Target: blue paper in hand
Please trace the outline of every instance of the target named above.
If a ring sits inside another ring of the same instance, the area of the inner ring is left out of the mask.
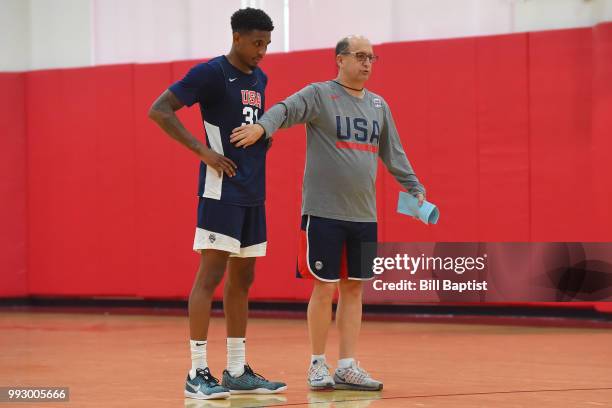
[[[410,194],[405,192],[400,192],[399,195],[397,211],[399,213],[416,217],[426,224],[437,224],[439,217],[439,210],[435,205],[425,200],[420,208],[418,205],[418,199]]]

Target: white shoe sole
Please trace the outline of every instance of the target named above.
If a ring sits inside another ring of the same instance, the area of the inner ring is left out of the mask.
[[[344,390],[367,391],[379,391],[383,389],[383,384],[381,384],[377,386],[368,386],[355,384],[345,383],[340,383],[336,382],[336,384],[332,387],[336,390]]]
[[[309,385],[309,389],[313,391],[318,391],[333,390],[334,386],[334,382],[327,382],[329,383],[315,384],[307,384]]]
[[[186,390],[184,390],[184,396],[187,398],[202,400],[215,399],[226,399],[230,397],[230,393],[229,392],[225,392],[215,393],[208,395],[201,393],[193,393]]]
[[[274,394],[279,393],[286,390],[288,386],[284,386],[274,390],[272,390],[264,388],[259,388],[252,390],[231,390],[230,388],[230,394]]]

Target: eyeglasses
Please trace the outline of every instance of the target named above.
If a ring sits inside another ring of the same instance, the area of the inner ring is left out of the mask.
[[[363,52],[357,52],[353,51],[351,52],[347,51],[340,54],[348,55],[349,54],[355,56],[355,57],[358,61],[362,63],[366,61],[368,59],[370,63],[374,63],[380,59],[377,55],[370,54]]]

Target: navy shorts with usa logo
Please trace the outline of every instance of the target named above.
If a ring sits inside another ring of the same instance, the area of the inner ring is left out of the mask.
[[[266,228],[265,205],[251,206],[244,206],[229,204],[215,199],[200,197],[197,214],[197,225],[193,249],[200,254],[203,249],[214,249],[229,252],[232,257],[258,257],[265,256],[267,244]]]
[[[372,266],[376,252],[375,245],[362,245],[368,243],[373,244],[377,242],[377,222],[357,222],[338,220],[308,215],[302,216],[296,275],[299,278],[316,279],[327,282],[335,282],[341,279],[362,280],[369,280],[374,277]]]

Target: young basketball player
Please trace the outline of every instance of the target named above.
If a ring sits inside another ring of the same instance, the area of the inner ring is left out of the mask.
[[[383,383],[374,379],[355,361],[357,339],[361,327],[362,305],[362,282],[373,278],[372,261],[376,251],[365,250],[362,244],[377,242],[376,203],[375,184],[378,156],[400,184],[423,203],[425,190],[417,178],[403,150],[389,107],[383,98],[364,88],[377,58],[369,41],[361,36],[350,36],[339,41],[335,50],[338,75],[336,79],[320,83],[313,83],[270,109],[256,124],[243,126],[234,130],[231,140],[238,147],[253,146],[260,142],[262,134],[269,137],[279,128],[306,122],[307,144],[307,158],[303,185],[302,240],[298,258],[298,277],[316,279],[308,307],[308,323],[312,354],[308,377],[310,389],[319,390],[328,388],[362,390],[381,390]],[[339,294],[336,321],[340,335],[339,362],[332,378],[324,354],[331,320],[333,295],[338,288]],[[362,266],[362,256],[367,259]]]
[[[269,381],[254,372],[245,361],[245,340],[248,310],[248,291],[254,277],[255,259],[266,254],[265,185],[265,161],[268,143],[262,139],[247,150],[234,147],[229,140],[232,129],[243,124],[254,124],[265,109],[265,89],[268,78],[257,65],[265,55],[274,26],[270,18],[263,10],[247,8],[236,11],[231,18],[233,40],[230,54],[217,57],[193,67],[184,78],[170,86],[154,103],[148,114],[164,131],[196,154],[201,160],[199,181],[197,223],[193,249],[201,254],[200,263],[189,299],[190,338],[192,365],[187,377],[184,393],[186,397],[201,399],[226,398],[232,393],[276,393],[287,389],[284,383]],[[227,265],[228,273],[224,289],[224,308],[227,330],[227,366],[221,384],[210,372],[207,361],[207,337],[212,297],[215,289],[223,278]],[[174,113],[185,105],[189,106],[199,103],[206,135],[206,146],[187,131]]]

